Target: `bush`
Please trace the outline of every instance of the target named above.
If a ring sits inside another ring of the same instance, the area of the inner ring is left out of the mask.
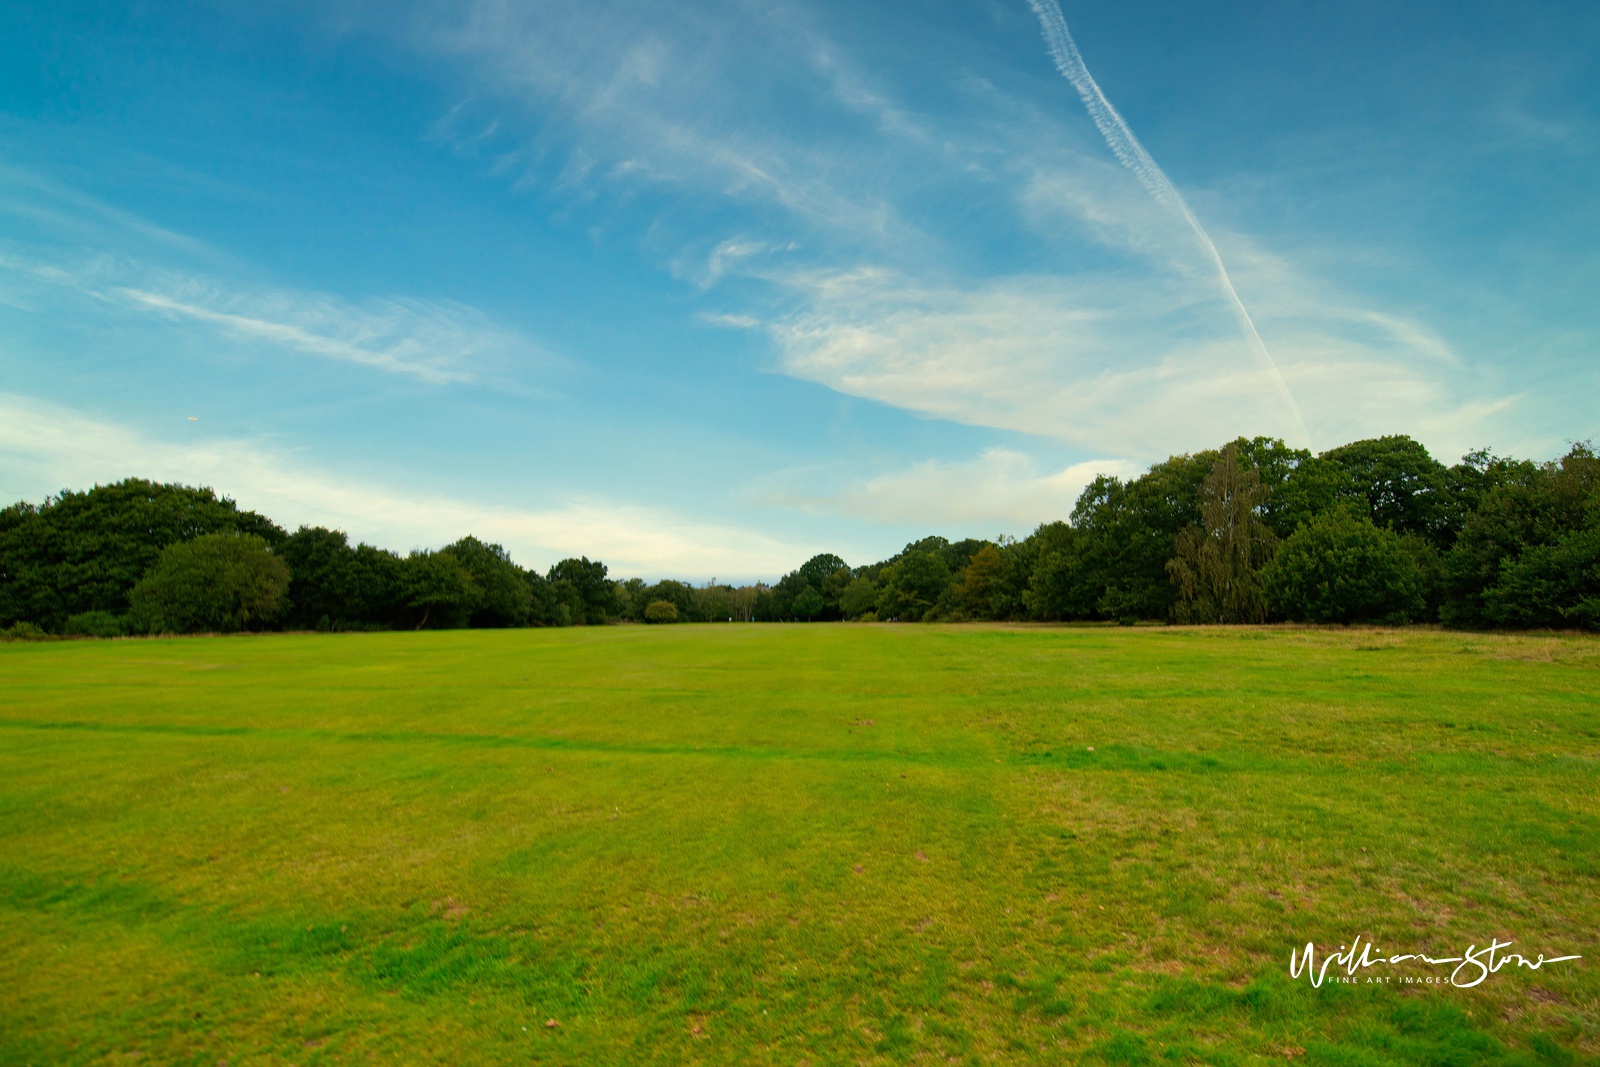
[[[1293,620],[1326,623],[1380,622],[1397,624],[1420,616],[1425,610],[1420,569],[1399,536],[1345,510],[1333,508],[1293,533],[1262,571],[1262,585],[1273,614]]]
[[[646,623],[672,623],[677,621],[679,614],[677,607],[671,602],[664,600],[654,600],[647,605],[643,614]]]
[[[0,640],[27,640],[31,641],[46,640],[49,636],[44,629],[33,623],[26,621],[19,621],[8,627],[0,630]]]
[[[127,619],[107,611],[89,611],[76,614],[68,618],[62,627],[62,633],[71,636],[106,638],[122,636],[127,632]]]
[[[290,578],[288,567],[270,551],[265,541],[257,535],[221,533],[205,535],[165,548],[150,571],[134,587],[130,597],[135,619],[151,632],[236,631],[271,621],[283,611]]]

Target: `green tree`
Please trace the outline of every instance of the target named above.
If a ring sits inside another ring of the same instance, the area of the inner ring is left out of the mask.
[[[165,547],[148,573],[135,584],[129,596],[132,616],[149,632],[230,632],[259,626],[275,620],[283,611],[290,579],[289,567],[272,553],[265,539],[253,534],[215,533]]]
[[[351,617],[351,605],[357,594],[355,578],[355,555],[344,532],[303,525],[280,544],[278,554],[291,570],[286,625],[296,629],[311,629],[324,619],[330,623]]]
[[[598,625],[605,625],[616,606],[616,598],[612,583],[607,578],[607,568],[604,563],[582,557],[562,560],[552,567],[548,577],[559,605],[566,608],[571,622]]]
[[[128,479],[82,492],[65,491],[37,506],[23,502],[0,511],[0,626],[26,619],[56,631],[69,616],[90,611],[127,612],[130,592],[168,546],[211,533],[229,532],[255,535],[271,546],[283,541],[284,532],[263,516],[239,509],[231,499],[220,498],[209,489]]]
[[[647,588],[640,594],[647,604],[658,601],[668,602],[674,605],[676,612],[675,618],[687,622],[704,621],[700,609],[700,599],[695,589],[686,583],[667,578]]]
[[[1374,524],[1400,533],[1413,532],[1438,543],[1448,543],[1448,506],[1445,498],[1446,469],[1428,453],[1425,447],[1408,436],[1396,435],[1350,443],[1323,453],[1322,458],[1335,464],[1346,476],[1345,492],[1365,503]]]
[[[504,548],[497,544],[487,544],[469,535],[442,550],[460,562],[482,593],[469,621],[472,627],[511,627],[527,625],[532,610],[533,594],[524,572],[512,561]]]
[[[634,577],[613,582],[613,592],[616,612],[619,618],[627,619],[634,622],[643,622],[643,612],[648,603],[646,595],[647,583],[641,578]]]
[[[731,621],[736,612],[733,597],[735,590],[730,586],[717,583],[714,579],[703,586],[695,589],[694,594],[697,607],[696,617],[703,621]]]
[[[1024,599],[1029,617],[1041,620],[1087,619],[1093,616],[1104,588],[1100,573],[1089,571],[1083,560],[1083,533],[1062,521],[1039,526],[1023,544],[1032,557],[1032,566]]]
[[[878,599],[877,614],[880,619],[894,618],[911,622],[920,621],[934,606],[950,583],[951,573],[942,553],[926,550],[914,550],[906,553],[896,562],[883,570],[881,575],[883,584]]]
[[[386,627],[395,625],[405,610],[405,596],[400,583],[405,561],[393,553],[363,544],[352,549],[344,532],[303,526],[287,537],[275,551],[289,567],[292,576],[288,594],[289,606],[284,623],[291,628],[308,629],[325,625],[338,629],[349,625]]]
[[[1548,545],[1531,546],[1503,566],[1498,582],[1484,592],[1485,617],[1498,626],[1525,628],[1561,628],[1600,629],[1600,522],[1585,529],[1570,532]]]
[[[848,566],[841,557],[830,553],[822,553],[814,556],[801,566],[798,572],[803,579],[820,593],[826,580],[840,570],[849,570]]]
[[[1003,591],[1003,581],[1006,571],[1005,562],[998,547],[993,544],[984,544],[969,560],[960,580],[952,589],[952,601],[968,619],[986,620],[996,618],[996,599]]]
[[[800,593],[807,589],[815,589],[798,570],[783,576],[771,589],[767,597],[762,601],[763,617],[768,621],[791,621],[795,619],[794,604]]]
[[[825,603],[821,594],[814,588],[808,585],[795,596],[792,607],[795,616],[799,619],[807,621],[815,620],[825,607]]]
[[[1578,444],[1558,461],[1537,466],[1530,464],[1503,471],[1500,480],[1484,494],[1477,509],[1468,515],[1458,538],[1444,560],[1444,594],[1439,616],[1449,626],[1585,626],[1586,603],[1600,593],[1587,562],[1588,532],[1600,527],[1600,460],[1588,444]]]
[[[879,587],[871,578],[859,577],[851,580],[841,593],[839,603],[842,614],[848,619],[857,619],[870,612],[875,611],[879,593]]]
[[[464,628],[483,603],[483,590],[473,579],[470,571],[452,553],[442,552],[414,552],[403,562],[400,585],[414,630]]]
[[[1417,564],[1398,535],[1349,510],[1337,508],[1323,513],[1289,537],[1262,571],[1262,585],[1272,613],[1291,620],[1330,623],[1378,622],[1399,623],[1418,616],[1425,608]]]
[[[1199,489],[1200,522],[1179,532],[1175,540],[1176,555],[1167,562],[1168,573],[1181,594],[1173,610],[1177,621],[1195,623],[1252,623],[1265,621],[1266,611],[1258,570],[1271,556],[1277,540],[1258,513],[1268,495],[1257,470],[1240,465],[1237,445],[1226,446]]]
[[[68,618],[62,628],[62,633],[67,635],[103,638],[110,638],[126,635],[131,621],[126,616],[119,616],[103,611],[91,611],[77,614]]]
[[[1084,490],[1073,511],[1072,524],[1078,531],[1075,582],[1093,591],[1095,615],[1127,622],[1137,619],[1168,618],[1179,593],[1165,570],[1180,531],[1199,522],[1199,488],[1217,459],[1215,452],[1173,456],[1128,483],[1111,476],[1099,476]]]
[[[776,618],[837,619],[843,616],[837,600],[853,575],[843,559],[833,553],[823,553],[811,557],[795,571],[783,577],[773,589],[771,607]],[[805,612],[798,610],[795,604],[806,588],[814,590],[820,596],[821,606],[813,610],[810,597],[804,600]]]

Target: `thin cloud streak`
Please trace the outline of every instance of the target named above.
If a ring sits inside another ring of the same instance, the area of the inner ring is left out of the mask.
[[[608,192],[626,204],[648,187],[661,199],[644,245],[669,274],[705,292],[726,293],[724,306],[699,312],[707,324],[765,328],[783,372],[934,417],[1073,441],[1088,453],[1148,457],[1211,445],[1248,429],[1306,444],[1355,427],[1358,434],[1412,428],[1458,407],[1449,394],[1448,346],[1424,327],[1362,306],[1315,279],[1260,271],[1249,239],[1206,230],[1090,77],[1068,33],[1058,41],[1058,67],[1072,75],[1101,131],[1091,143],[1026,96],[1014,96],[974,72],[915,87],[958,96],[953,114],[920,111],[790,8],[778,19],[733,4],[713,26],[697,12],[664,21],[631,4],[579,8],[557,0],[539,13],[488,0],[459,9],[426,0],[397,34],[407,47],[467,65],[472,101],[441,122],[436,136],[516,177],[542,159],[551,192],[590,204]],[[973,252],[970,235],[933,226],[935,203],[969,202],[998,231],[1047,251],[1039,273],[1023,277]],[[823,137],[803,139],[757,116],[795,86],[810,88],[816,116],[836,120]],[[721,212],[696,237],[677,236],[680,213]],[[1338,382],[1330,393],[1306,391],[1330,375]],[[1007,318],[1006,303],[1024,305],[1027,314]],[[1253,293],[1247,310],[1237,287]]]
[[[1111,150],[1157,201],[1180,215],[1199,241],[1211,261],[1253,354],[1269,371],[1298,428],[1302,445],[1310,439],[1298,404],[1237,291],[1216,246],[1174,185],[1138,140],[1087,69],[1056,0],[1028,0],[1042,26],[1043,35],[1059,71],[1072,83]]]
[[[0,211],[44,223],[54,228],[93,233],[99,229],[110,229],[161,244],[191,255],[219,258],[218,253],[205,243],[161,226],[22,167],[0,163]],[[98,227],[89,220],[97,220],[102,225]]]
[[[121,288],[114,292],[147,309],[217,325],[241,337],[287,346],[304,352],[373,367],[384,371],[411,375],[431,384],[470,381],[472,375],[439,365],[442,357],[415,359],[428,345],[414,336],[383,344],[384,339],[400,331],[401,314],[392,311],[387,315],[339,309],[361,341],[380,343],[374,347],[309,330],[296,324],[211,309],[177,300],[164,294]],[[451,331],[453,324],[422,316],[430,332]],[[475,345],[457,342],[454,358],[469,354]],[[323,303],[315,309],[323,319],[328,318],[329,304]]]
[[[553,371],[567,364],[532,340],[498,325],[477,309],[458,303],[387,297],[356,303],[330,294],[254,286],[229,285],[211,277],[157,267],[143,262],[104,254],[74,261],[24,253],[0,244],[0,303],[42,311],[64,296],[77,311],[191,322],[241,342],[297,352],[406,376],[431,385],[478,382],[485,378],[485,362],[514,361],[519,370]],[[7,275],[18,284],[4,284]]]

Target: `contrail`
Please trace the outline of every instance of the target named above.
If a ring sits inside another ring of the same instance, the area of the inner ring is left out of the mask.
[[[1059,71],[1073,84],[1110,149],[1157,201],[1180,216],[1186,222],[1209,255],[1251,349],[1259,364],[1270,373],[1304,441],[1310,439],[1299,407],[1232,282],[1218,250],[1174,185],[1138,140],[1118,111],[1114,108],[1086,67],[1056,0],[1028,0],[1041,23],[1044,39]]]

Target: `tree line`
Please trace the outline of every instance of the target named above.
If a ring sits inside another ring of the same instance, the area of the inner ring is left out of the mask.
[[[1600,629],[1600,461],[1587,443],[1543,464],[1475,451],[1446,467],[1410,437],[1389,435],[1314,454],[1271,438],[1238,439],[1218,449],[1172,457],[1130,480],[1103,475],[1083,490],[1068,520],[1045,523],[1021,540],[922,538],[885,561],[853,567],[835,554],[819,554],[769,586],[610,579],[604,562],[566,558],[542,573],[516,565],[503,548],[469,536],[437,551],[398,553],[350,541],[342,531],[303,526],[292,533],[208,489],[130,479],[0,510],[0,634],[23,636],[262,630],[353,630],[591,625],[619,622],[1108,620],[1122,623],[1439,622],[1452,627]]]

